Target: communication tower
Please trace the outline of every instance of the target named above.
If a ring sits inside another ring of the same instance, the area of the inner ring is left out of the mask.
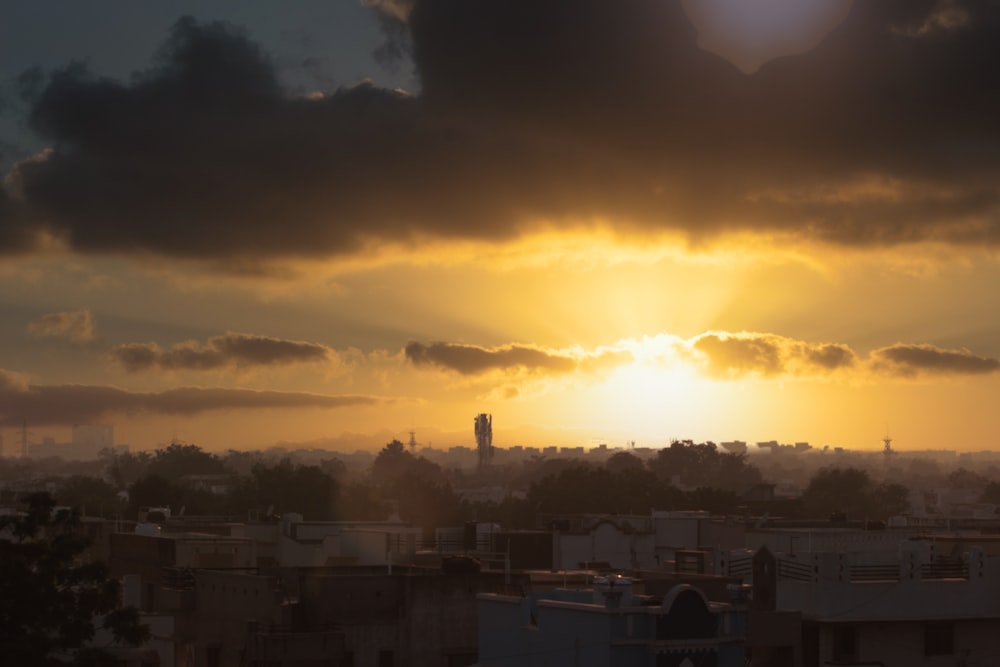
[[[490,464],[493,455],[492,436],[492,414],[481,413],[477,415],[474,421],[478,456],[478,464],[480,468],[484,467]]]
[[[30,454],[30,444],[29,437],[33,434],[27,430],[27,421],[23,419],[22,428],[20,433],[21,455],[22,458],[28,458]]]
[[[888,468],[892,467],[892,462],[897,452],[892,446],[893,439],[890,436],[887,427],[885,436],[882,440],[884,446],[882,451],[884,464]]]
[[[408,445],[411,452],[416,451],[417,443],[415,435],[415,431],[410,430],[409,433],[409,438]]]

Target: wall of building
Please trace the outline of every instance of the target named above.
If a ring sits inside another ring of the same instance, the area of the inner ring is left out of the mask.
[[[195,592],[197,601],[195,613],[197,636],[193,644],[196,667],[209,667],[209,654],[216,651],[219,661],[215,667],[237,667],[243,664],[243,653],[248,643],[248,627],[251,622],[270,624],[287,624],[290,620],[285,615],[287,610],[284,597],[276,577],[232,572],[201,570],[195,574]]]
[[[128,575],[138,575],[141,593],[138,597],[143,611],[156,611],[164,568],[174,566],[176,562],[175,549],[175,540],[165,537],[159,537],[126,533],[114,533],[110,536],[111,556],[109,563],[111,575],[118,578]]]
[[[471,664],[477,651],[478,621],[476,596],[481,592],[499,590],[504,584],[504,575],[496,573],[456,574],[431,573],[421,574],[362,574],[347,570],[339,574],[303,571],[300,580],[300,592],[305,614],[316,622],[336,624],[345,635],[345,650],[353,653],[355,667],[377,667],[380,653],[392,650],[394,667],[451,667],[457,664]]]
[[[666,595],[661,603],[631,596],[630,583],[617,584],[605,581],[596,583],[593,589],[561,589],[519,597],[499,595],[480,595],[480,667],[562,666],[585,667],[651,667],[663,665],[708,664],[724,667],[744,665],[744,617],[729,607],[710,607],[704,596],[687,586],[678,586]]]
[[[302,522],[293,520],[283,520],[277,544],[276,555],[278,565],[284,567],[322,567],[331,565],[358,566],[381,565],[400,561],[416,552],[420,530],[407,524],[382,522]]]
[[[937,650],[934,646],[928,647],[925,636],[929,626],[935,624],[934,620],[903,622],[875,622],[852,624],[825,624],[820,631],[818,665],[850,662],[919,667],[953,667],[957,665],[1000,665],[1000,621],[968,619],[953,622],[953,646],[951,650],[935,655],[928,655],[928,649]],[[843,654],[843,640],[839,638],[845,633],[855,633],[856,651],[853,657]],[[807,665],[812,657],[805,656]]]
[[[605,521],[599,523],[586,533],[554,533],[554,568],[566,570],[580,569],[582,563],[591,563],[595,562],[608,563],[614,569],[628,569],[651,568],[658,564],[655,557],[654,534],[647,532],[624,531],[611,521]]]

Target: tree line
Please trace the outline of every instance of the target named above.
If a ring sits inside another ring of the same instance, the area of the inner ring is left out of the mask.
[[[149,452],[106,453],[100,473],[63,478],[54,492],[58,502],[98,516],[136,518],[140,507],[169,506],[174,514],[227,516],[231,518],[268,517],[296,511],[307,520],[383,520],[391,516],[429,529],[472,521],[495,521],[514,529],[543,527],[546,515],[591,513],[648,514],[650,510],[701,510],[730,515],[761,513],[807,519],[882,519],[907,512],[909,489],[898,483],[876,480],[868,471],[854,466],[821,468],[812,475],[799,499],[768,504],[768,479],[747,455],[721,451],[712,443],[675,441],[646,460],[628,451],[618,451],[602,462],[536,457],[504,468],[475,471],[446,468],[410,451],[396,439],[380,450],[364,472],[352,472],[334,455],[314,463],[301,463],[288,456],[273,460],[255,452],[211,453],[196,445],[174,444]],[[460,491],[487,484],[502,486],[516,491],[499,502],[463,501]],[[980,485],[983,499],[1000,498],[1000,485],[960,469],[951,474],[954,485]]]

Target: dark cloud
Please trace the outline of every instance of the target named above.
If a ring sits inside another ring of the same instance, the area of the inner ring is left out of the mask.
[[[809,364],[818,367],[833,370],[854,365],[856,361],[856,355],[848,346],[839,344],[821,344],[813,346],[803,345],[800,351]]]
[[[963,244],[995,243],[1000,237],[1000,123],[1000,3],[952,0],[857,0],[845,21],[811,52],[766,63],[752,77],[697,46],[697,36],[680,3],[649,0],[416,0],[412,3],[378,0],[376,9],[405,29],[422,90],[415,97],[362,84],[320,99],[293,98],[280,88],[270,59],[239,31],[227,25],[179,21],[154,66],[127,84],[101,79],[75,67],[50,75],[32,105],[31,124],[54,150],[19,167],[23,200],[0,202],[0,244],[23,248],[22,223],[9,235],[11,221],[32,218],[80,252],[143,252],[217,260],[357,252],[388,241],[416,244],[428,238],[488,240],[515,238],[540,222],[566,227],[607,219],[621,231],[678,230],[696,239],[728,231],[756,230],[839,244],[884,245],[929,240]]]
[[[856,355],[848,346],[840,344],[814,343],[799,341],[772,334],[760,333],[730,333],[710,332],[697,337],[692,341],[692,348],[701,355],[706,371],[712,376],[735,378],[750,374],[769,376],[788,374],[795,375],[814,375],[851,367],[856,363]]]
[[[438,342],[427,344],[411,342],[405,346],[405,357],[416,366],[431,365],[455,371],[467,375],[479,374],[495,370],[523,369],[564,373],[576,369],[576,362],[570,357],[529,346],[510,345],[492,349],[471,345]]]
[[[687,340],[672,337],[660,354],[651,356],[629,352],[627,343],[591,351],[577,350],[569,352],[522,345],[508,345],[489,348],[468,344],[411,342],[404,349],[405,358],[414,365],[440,368],[466,375],[484,375],[497,371],[510,374],[524,372],[546,375],[573,373],[598,374],[637,362],[670,365],[680,359],[697,365],[706,376],[724,380],[755,376],[773,378],[796,377],[870,377],[871,373],[905,379],[925,375],[982,375],[1000,371],[1000,360],[978,356],[966,350],[947,349],[928,344],[897,344],[873,350],[863,360],[847,344],[807,342],[771,333],[710,331]]]
[[[772,334],[752,333],[708,333],[694,338],[692,348],[700,354],[705,369],[710,375],[721,378],[737,378],[752,374],[767,376],[797,375],[801,376],[822,375],[835,371],[852,369],[905,378],[921,375],[971,375],[993,373],[1000,369],[1000,360],[979,357],[966,350],[949,350],[926,344],[898,344],[874,350],[869,354],[865,364],[860,364],[856,353],[848,346],[841,344],[818,344],[795,340]]]
[[[288,364],[306,362],[326,362],[335,354],[330,348],[316,343],[287,340],[264,336],[235,333],[210,338],[204,345],[193,342],[182,343],[165,350],[154,343],[132,343],[117,346],[110,351],[109,357],[132,372],[148,370],[210,370],[232,366],[246,367]]]
[[[871,354],[872,366],[877,372],[904,377],[911,377],[919,375],[980,375],[993,373],[1000,370],[1000,360],[977,356],[966,350],[945,349],[925,344],[897,344],[875,350]]]
[[[74,343],[84,343],[93,341],[95,336],[96,324],[93,314],[86,309],[76,311],[53,313],[47,314],[27,324],[27,331],[35,337],[58,337],[65,338]]]
[[[373,54],[377,62],[390,69],[395,70],[413,50],[409,38],[408,21],[414,5],[415,0],[362,0],[362,4],[374,8],[379,19],[384,38],[384,42],[377,48]]]
[[[307,408],[333,409],[337,408],[376,405],[383,400],[368,396],[333,396],[307,393],[214,388],[181,388],[158,392],[134,392],[115,387],[76,385],[30,386],[18,375],[0,371],[0,423],[4,427],[18,426],[25,422],[34,425],[68,425],[76,423],[91,423],[113,414],[183,415],[190,416],[212,411]]]
[[[438,342],[427,344],[411,341],[404,349],[406,359],[417,366],[434,366],[458,372],[464,375],[484,374],[493,371],[523,371],[559,374],[577,371],[586,372],[595,372],[633,359],[630,353],[612,350],[600,351],[592,354],[570,355],[563,352],[522,345],[509,345],[492,348],[463,344]]]
[[[703,354],[707,360],[707,367],[711,374],[723,376],[728,375],[741,375],[754,372],[766,375],[772,375],[783,371],[780,338],[766,335],[741,336],[724,334],[707,334],[698,338],[693,345],[694,349]]]
[[[9,195],[4,188],[0,186],[0,256],[5,255],[25,252],[36,248],[39,243],[39,238],[35,230],[29,225],[24,210]]]

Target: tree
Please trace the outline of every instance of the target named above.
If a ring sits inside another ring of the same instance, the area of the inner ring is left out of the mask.
[[[147,451],[133,452],[127,451],[119,452],[112,448],[105,448],[99,453],[99,457],[105,465],[107,474],[117,489],[121,490],[125,489],[145,474],[152,457]]]
[[[203,450],[196,445],[183,445],[175,443],[154,452],[153,458],[148,467],[147,474],[158,475],[171,480],[176,480],[186,475],[205,474],[226,474],[227,470],[222,460],[218,457]]]
[[[321,459],[318,465],[323,472],[335,480],[344,480],[348,475],[348,469],[346,464],[340,459],[335,457]]]
[[[66,505],[83,514],[108,518],[112,518],[123,509],[124,503],[120,500],[114,487],[107,482],[99,478],[80,475],[74,475],[64,481],[56,493],[56,499],[62,505]]]
[[[656,457],[648,464],[660,479],[669,481],[676,476],[682,485],[693,487],[710,487],[736,492],[742,492],[762,481],[761,472],[754,466],[749,464],[745,454],[720,453],[714,443],[710,442],[695,444],[692,440],[672,441],[669,447],[659,450]]]
[[[866,513],[872,485],[872,481],[867,471],[857,468],[849,467],[847,468],[823,468],[812,477],[802,496],[803,508],[810,518],[827,518],[836,514],[843,513],[852,516]]]
[[[229,449],[222,457],[222,462],[227,471],[231,473],[242,477],[250,475],[254,466],[265,461],[262,453],[258,451],[244,451]]]
[[[389,516],[391,511],[390,504],[385,501],[377,488],[373,483],[363,480],[357,480],[340,485],[337,503],[337,516],[338,520],[373,521],[384,520]]]
[[[841,513],[846,514],[848,518],[861,519],[883,519],[905,512],[908,508],[908,490],[904,486],[894,483],[875,484],[866,470],[852,467],[845,468],[822,468],[814,475],[802,497],[804,511],[811,518],[824,518]]]
[[[994,482],[989,482],[980,495],[978,502],[995,504],[1000,505],[1000,483],[993,481]]]
[[[626,451],[622,451],[612,454],[605,463],[605,467],[610,471],[617,474],[628,471],[640,471],[645,469],[645,464],[638,456]]]
[[[262,510],[271,506],[276,513],[296,512],[310,520],[327,520],[334,517],[335,503],[337,496],[337,482],[316,465],[294,465],[288,457],[272,467],[259,462],[253,466],[250,478],[245,478],[231,496],[231,502],[236,505],[234,509],[240,511],[253,508]]]
[[[405,445],[400,440],[393,440],[384,447],[377,455],[372,465],[371,472],[372,480],[381,485],[387,485],[392,483],[412,467],[414,459],[413,455],[405,449]]]
[[[159,475],[148,475],[139,479],[128,488],[129,498],[129,506],[133,513],[137,512],[140,507],[156,507],[171,506],[172,510],[177,511],[180,505],[182,492],[181,488],[176,484]]]
[[[460,519],[460,504],[444,472],[439,465],[422,457],[413,456],[399,440],[393,440],[379,452],[372,464],[371,477],[384,498],[398,500],[400,518],[413,522],[426,528],[453,524]]]
[[[987,487],[989,480],[984,476],[980,474],[969,470],[963,467],[960,467],[948,474],[947,479],[947,483],[950,488],[959,489],[970,489],[982,492]]]
[[[883,516],[887,518],[904,514],[910,510],[909,491],[904,485],[897,483],[891,483],[887,482],[879,485],[874,489],[875,502],[880,509]]]
[[[109,577],[107,565],[96,561],[84,561],[80,558],[88,545],[87,539],[76,531],[77,514],[65,511],[55,512],[55,500],[45,492],[28,495],[24,514],[0,517],[0,654],[5,664],[30,666],[101,665],[111,664],[110,647],[93,646],[97,629],[107,630],[112,638],[112,646],[137,646],[149,638],[148,628],[140,624],[137,609],[119,607],[119,582]]]

